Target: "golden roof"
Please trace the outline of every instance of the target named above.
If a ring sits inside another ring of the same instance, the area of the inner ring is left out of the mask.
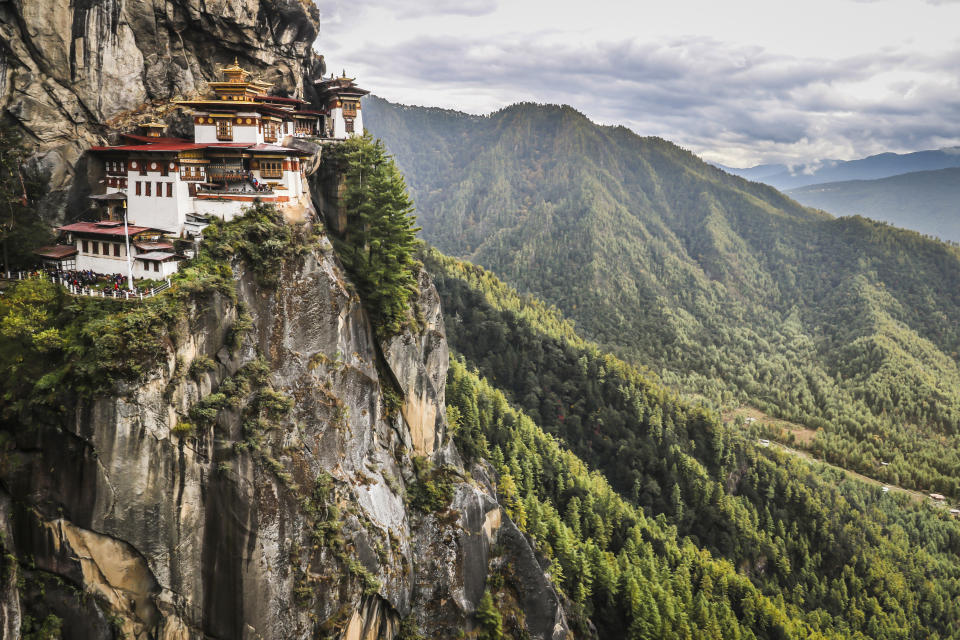
[[[237,77],[242,81],[246,78],[244,77],[251,75],[248,71],[239,66],[238,60],[235,56],[235,60],[231,66],[221,68],[220,73],[228,78]]]

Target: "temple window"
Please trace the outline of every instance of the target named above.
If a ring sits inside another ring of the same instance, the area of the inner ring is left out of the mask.
[[[114,250],[113,253],[114,257],[120,257],[120,245],[118,244],[114,244],[113,246]]]
[[[260,173],[263,178],[282,178],[282,162],[278,160],[260,160]]]
[[[264,140],[268,142],[274,142],[277,140],[277,136],[276,123],[270,121],[264,122]]]
[[[232,123],[229,119],[221,118],[217,120],[217,140],[232,140],[233,137],[232,132]]]

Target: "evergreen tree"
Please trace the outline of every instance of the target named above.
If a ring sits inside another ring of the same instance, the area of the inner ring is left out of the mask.
[[[503,638],[503,627],[502,618],[493,601],[490,591],[486,589],[476,610],[476,616],[480,626],[481,630],[478,636],[479,640],[499,640]]]
[[[380,141],[374,141],[369,134],[349,139],[340,145],[337,151],[344,171],[346,186],[343,198],[348,217],[347,230],[334,242],[344,266],[350,274],[381,336],[389,336],[398,332],[408,317],[409,304],[417,289],[415,250],[417,245],[415,219],[404,179]]]
[[[26,163],[28,152],[23,143],[21,133],[7,123],[0,123],[0,232],[2,239],[2,251],[3,271],[19,267],[29,267],[33,261],[32,250],[51,240],[50,230],[36,213],[36,204],[47,191],[47,181],[39,172],[28,167]]]

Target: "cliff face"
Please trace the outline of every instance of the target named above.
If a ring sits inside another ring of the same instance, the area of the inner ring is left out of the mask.
[[[533,638],[563,638],[568,634],[559,601],[527,541],[498,505],[493,485],[481,467],[466,473],[447,434],[442,404],[448,352],[438,298],[428,278],[421,279],[420,329],[378,346],[367,317],[324,238],[318,248],[284,266],[277,288],[261,288],[240,262],[235,263],[238,301],[216,293],[194,298],[170,336],[166,358],[144,381],[77,405],[62,424],[25,424],[0,450],[0,519],[5,558],[0,583],[0,625],[6,638],[18,638],[24,616],[39,623],[54,614],[69,638],[198,638],[394,638],[403,624],[430,637],[451,637],[473,625],[473,615],[491,572],[505,573],[517,617]],[[450,500],[426,508],[413,500],[432,482],[448,484]]]
[[[29,421],[0,434],[0,638],[47,637],[59,625],[64,638],[254,639],[333,638],[453,637],[474,626],[474,612],[493,572],[512,609],[507,620],[534,638],[562,638],[568,634],[560,602],[529,544],[497,503],[494,483],[482,468],[465,470],[447,432],[443,396],[448,355],[439,300],[427,276],[419,281],[418,328],[378,345],[368,317],[324,238],[308,252],[284,264],[277,286],[263,287],[241,259],[233,262],[236,298],[220,293],[193,294],[166,338],[165,356],[144,379],[93,398],[80,398],[60,417]],[[52,222],[83,206],[90,187],[83,151],[149,116],[177,122],[168,99],[197,92],[234,58],[288,94],[312,98],[308,80],[323,69],[311,46],[316,36],[317,11],[309,0],[15,0],[0,4],[0,108],[24,130],[39,166],[50,174],[52,193],[42,213]],[[312,186],[326,179],[335,185],[339,176],[318,172]]]
[[[4,117],[17,121],[36,150],[39,166],[50,175],[51,195],[42,213],[52,220],[59,220],[67,206],[82,206],[81,193],[70,193],[84,151],[92,145],[103,143],[112,128],[136,122],[148,113],[162,115],[170,98],[203,90],[206,82],[215,78],[218,67],[238,58],[242,65],[276,85],[278,91],[310,99],[312,89],[303,79],[317,75],[323,63],[310,46],[316,38],[318,13],[312,2],[299,0],[168,0],[159,4],[150,0],[14,0],[0,4],[0,106]]]

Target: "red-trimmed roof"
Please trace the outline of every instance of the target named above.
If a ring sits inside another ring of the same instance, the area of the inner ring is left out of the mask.
[[[124,236],[124,228],[123,223],[115,223],[77,222],[59,228],[59,231],[101,236]],[[127,235],[134,235],[148,231],[155,231],[151,228],[131,225],[127,226]]]
[[[163,152],[171,152],[202,149],[210,145],[186,142],[162,143],[131,145],[103,146],[95,146],[90,148],[90,151],[98,152],[111,151]]]
[[[223,148],[244,149],[251,146],[251,143],[229,143],[225,142],[211,143],[194,143],[187,142],[183,143],[164,143],[133,145],[99,146],[91,147],[89,151],[124,151],[147,152],[171,152],[191,150],[198,150],[208,148]]]
[[[308,110],[297,110],[291,113],[294,115],[326,115],[325,112]]]
[[[189,143],[189,140],[177,137],[153,137],[149,136],[125,133],[120,133],[121,137],[129,139],[134,141],[148,143]]]
[[[256,99],[268,100],[286,103],[293,103],[306,104],[306,101],[300,99],[285,97],[262,94],[259,94],[253,97]]]
[[[78,253],[76,247],[73,245],[51,245],[49,246],[43,246],[33,250],[34,254],[42,257],[54,259],[61,259],[75,255]]]
[[[213,100],[203,100],[180,105],[183,107],[195,110],[207,110],[211,112],[222,112],[226,111],[239,112],[243,111],[254,112],[265,112],[277,115],[288,115],[294,112],[290,110],[282,108],[278,105],[272,105],[262,102],[237,102]]]

